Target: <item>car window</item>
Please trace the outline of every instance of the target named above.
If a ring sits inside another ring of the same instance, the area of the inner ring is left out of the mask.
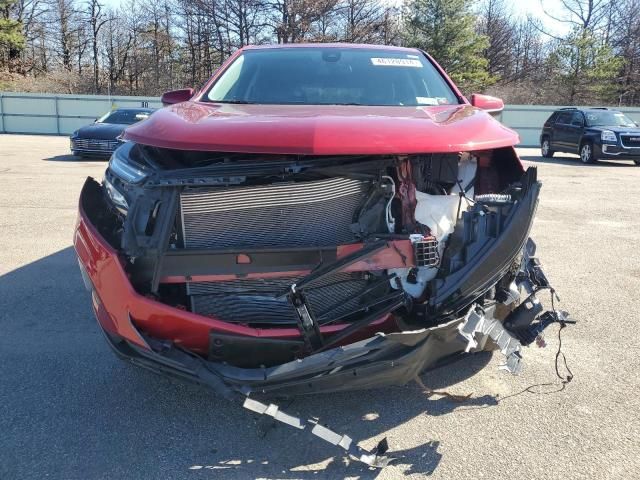
[[[578,112],[574,112],[571,117],[571,125],[576,126],[583,126],[584,122],[582,113]]]
[[[588,126],[627,126],[631,127],[636,125],[633,121],[623,113],[614,111],[603,110],[601,111],[591,111],[586,113],[586,118]]]
[[[116,124],[125,124],[129,125],[135,123],[148,117],[151,114],[147,111],[129,110],[113,110],[115,111],[109,112],[99,119],[98,118],[97,123]]]
[[[231,64],[205,95],[205,99],[214,102],[269,104],[334,105],[378,105],[382,106],[401,105],[409,106],[458,104],[459,100],[446,81],[425,56],[401,51],[356,48],[284,48],[246,51]]]
[[[555,123],[564,124],[571,124],[572,112],[563,112],[558,115],[558,117]]]
[[[556,120],[558,116],[559,112],[554,112],[547,120],[545,123],[545,125],[549,125],[555,123]]]

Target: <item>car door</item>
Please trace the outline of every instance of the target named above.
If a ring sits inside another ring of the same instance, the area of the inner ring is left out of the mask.
[[[580,142],[583,134],[585,121],[583,113],[579,111],[574,111],[571,116],[571,120],[569,125],[566,125],[566,147],[572,152],[578,152]]]
[[[569,111],[563,111],[558,116],[552,130],[551,143],[552,149],[563,151],[567,150],[568,146],[568,140],[570,136],[569,132],[573,112]]]

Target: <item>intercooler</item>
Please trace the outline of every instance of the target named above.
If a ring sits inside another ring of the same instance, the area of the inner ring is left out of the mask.
[[[181,218],[184,247],[192,249],[203,248],[225,249],[238,247],[251,248],[328,246],[353,242],[354,236],[351,227],[357,212],[371,186],[370,182],[339,177],[330,179],[302,182],[276,183],[268,185],[228,188],[187,189],[180,195]]]
[[[213,316],[223,321],[246,324],[256,326],[273,324],[278,325],[297,325],[296,313],[286,297],[278,298],[300,277],[282,277],[262,279],[240,279],[231,281],[211,282],[195,282],[187,284],[187,293],[191,296],[192,310],[202,315]],[[384,295],[389,289],[389,282],[383,280],[374,283],[362,273],[343,273],[334,274],[314,283],[305,289],[307,300],[313,313],[320,324],[348,313],[362,305]]]

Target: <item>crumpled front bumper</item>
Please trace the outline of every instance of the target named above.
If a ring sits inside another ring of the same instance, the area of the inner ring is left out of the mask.
[[[241,368],[206,360],[169,343],[157,342],[150,338],[146,348],[105,330],[106,339],[118,355],[141,367],[188,380],[210,387],[223,396],[231,398],[234,392],[243,394],[260,393],[293,395],[373,388],[390,385],[403,385],[415,378],[425,369],[433,366],[446,357],[464,350],[467,342],[459,334],[458,327],[465,319],[457,319],[444,325],[415,331],[380,334],[352,344],[317,353],[307,357],[270,368]],[[98,302],[94,301],[94,309],[99,322],[108,314]],[[146,338],[139,333],[141,339]]]
[[[301,333],[295,328],[260,329],[230,323],[196,314],[167,305],[136,292],[127,275],[122,258],[102,235],[85,210],[83,189],[74,239],[74,245],[85,284],[92,294],[95,315],[107,338],[118,354],[141,366],[208,385],[225,395],[235,392],[262,392],[296,394],[376,387],[384,385],[406,383],[424,369],[446,356],[464,350],[466,342],[457,332],[458,319],[439,326],[414,332],[381,334],[389,329],[389,318],[382,318],[371,323],[360,338],[371,337],[349,345],[325,350],[305,358],[269,368],[238,368],[219,362],[205,360],[212,332],[250,339],[298,339]],[[328,324],[322,331],[328,334],[340,331],[345,326]]]
[[[370,338],[342,347],[338,347],[271,368],[238,368],[219,362],[206,361],[201,355],[207,353],[208,345],[201,340],[208,339],[212,328],[221,333],[252,336],[257,339],[267,334],[262,330],[231,324],[177,309],[136,293],[129,281],[117,253],[98,232],[81,207],[74,242],[85,283],[92,293],[94,313],[110,344],[121,357],[127,358],[137,365],[208,385],[225,396],[234,391],[246,393],[255,391],[260,392],[298,394],[334,391],[406,383],[424,369],[446,356],[464,350],[467,341],[458,334],[457,326],[463,319],[458,319],[439,326],[414,332],[375,334]],[[283,338],[300,336],[297,329],[276,329],[277,335]]]
[[[479,311],[473,302],[499,280],[523,251],[536,207],[539,187],[533,171],[523,177],[527,187],[522,199],[507,218],[499,236],[484,235],[467,267],[446,278],[438,288],[433,313],[425,312],[433,320],[430,328],[393,333],[389,326],[391,315],[374,321],[359,333],[362,340],[332,348],[327,347],[305,358],[262,368],[241,368],[218,361],[207,360],[212,335],[226,335],[243,339],[250,344],[252,340],[293,340],[301,338],[297,328],[257,329],[199,315],[167,305],[137,292],[133,287],[124,268],[124,261],[91,221],[95,214],[87,215],[89,180],[81,194],[77,227],[75,232],[74,243],[85,282],[92,292],[94,309],[99,323],[118,352],[138,364],[192,379],[212,387],[226,395],[234,391],[246,394],[256,392],[298,394],[369,388],[392,384],[404,384],[441,359],[455,353],[469,350],[470,335],[486,338],[492,336],[505,354],[511,355],[512,372],[519,360],[513,356],[515,343],[505,340],[507,333],[500,322],[490,322],[492,315],[488,312],[486,321],[480,321],[469,312]],[[330,335],[343,329],[345,325],[332,324],[325,327],[324,333]],[[468,330],[470,320],[483,327]]]
[[[238,368],[219,362],[206,361],[201,355],[206,354],[211,331],[260,339],[267,335],[283,339],[299,337],[298,329],[286,328],[264,330],[231,324],[174,308],[137,293],[131,285],[118,254],[99,233],[84,210],[81,197],[79,217],[74,238],[74,244],[85,283],[92,293],[94,311],[99,324],[117,353],[138,365],[205,384],[224,394],[237,391],[285,392],[289,394],[333,391],[405,383],[413,378],[422,370],[445,356],[464,350],[465,342],[456,329],[462,318],[437,327],[414,332],[379,334],[362,341],[324,351],[308,357],[271,368]],[[379,330],[380,322],[374,322],[370,327]]]

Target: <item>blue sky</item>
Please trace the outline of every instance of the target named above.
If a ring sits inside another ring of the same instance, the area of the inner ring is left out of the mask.
[[[564,23],[558,22],[552,19],[545,14],[545,10],[556,17],[562,18],[563,14],[560,2],[556,0],[513,0],[512,8],[515,13],[524,17],[528,15],[541,20],[547,30],[551,33],[557,34],[566,33],[569,27]]]

